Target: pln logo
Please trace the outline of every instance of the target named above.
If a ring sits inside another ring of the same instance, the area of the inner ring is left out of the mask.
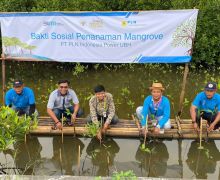
[[[89,27],[93,29],[100,28],[102,28],[104,24],[103,20],[99,19],[97,19],[93,20],[93,21],[89,23]]]
[[[122,28],[123,27],[135,25],[137,24],[136,20],[123,20],[121,23]]]
[[[58,26],[62,26],[63,24],[59,22],[53,21],[44,21],[43,24],[45,26],[52,26],[50,27]]]

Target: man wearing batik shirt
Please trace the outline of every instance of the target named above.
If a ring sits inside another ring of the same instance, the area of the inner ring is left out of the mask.
[[[104,133],[108,128],[110,124],[115,124],[118,122],[118,118],[115,114],[115,107],[112,94],[105,92],[105,90],[104,86],[100,85],[97,85],[94,89],[94,91],[95,95],[91,98],[89,102],[90,110],[90,114],[87,119],[88,122],[98,124],[98,121],[103,121],[101,122],[103,125],[102,132]],[[101,138],[100,134],[96,136],[100,139]]]

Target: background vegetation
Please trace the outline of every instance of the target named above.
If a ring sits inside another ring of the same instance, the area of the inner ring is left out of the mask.
[[[194,48],[193,59],[191,65],[194,66],[208,66],[212,65],[216,66],[220,64],[220,15],[219,11],[220,7],[220,0],[134,0],[92,0],[51,0],[47,1],[43,0],[0,0],[0,12],[32,12],[55,11],[120,11],[143,10],[158,10],[181,9],[190,9],[195,8],[199,9],[199,14],[198,18],[196,36]]]

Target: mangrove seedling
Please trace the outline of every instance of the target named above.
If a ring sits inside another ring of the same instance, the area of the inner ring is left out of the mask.
[[[115,172],[113,173],[112,180],[126,180],[124,179],[136,180],[137,178],[137,177],[133,172],[132,170],[128,170],[128,171]]]
[[[12,109],[6,106],[2,106],[0,109],[0,150],[5,150],[9,147],[8,146],[12,144],[16,141],[23,139],[25,134],[26,134],[32,129],[36,128],[37,126],[37,118],[36,113],[33,117],[29,116],[18,116],[18,114]]]
[[[95,137],[100,130],[100,122],[97,123],[99,124],[91,123],[87,123],[85,126],[86,130],[86,134],[85,132],[84,136],[93,137]]]

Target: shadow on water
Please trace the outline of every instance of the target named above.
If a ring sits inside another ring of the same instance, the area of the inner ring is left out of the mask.
[[[76,175],[77,173],[77,171],[73,169],[73,166],[76,166],[78,161],[78,155],[79,145],[80,147],[80,154],[82,154],[82,150],[83,150],[85,146],[81,140],[77,138],[69,137],[65,137],[62,145],[62,141],[61,137],[54,137],[53,140],[53,155],[52,159],[56,167],[60,167],[58,168],[61,169],[61,173],[67,175]]]
[[[207,175],[208,173],[213,174],[216,170],[217,161],[219,161],[220,159],[220,153],[218,148],[217,148],[215,143],[214,140],[210,140],[207,142],[203,142],[203,149],[198,149],[199,145],[199,142],[195,141],[192,141],[192,142],[187,155],[187,159],[186,162],[189,168],[194,174],[192,178],[207,179]]]
[[[150,141],[146,143],[146,147],[149,151],[147,152],[141,149],[142,142],[141,142],[139,147],[138,148],[135,156],[136,160],[140,162],[140,166],[142,174],[142,176],[149,177],[160,177],[165,175],[167,168],[167,162],[169,158],[169,156],[167,148],[165,144],[161,141]]]
[[[55,175],[79,175],[77,166],[78,166],[79,147],[80,145],[80,156],[85,146],[82,141],[78,138],[70,136],[68,136],[63,139],[63,144],[60,136],[54,136],[52,140],[53,151],[52,158],[50,159],[42,159],[41,163],[39,166],[38,170],[38,174]]]
[[[35,168],[39,165],[41,158],[40,151],[41,153],[42,148],[41,144],[39,142],[38,138],[35,136],[27,136],[26,144],[24,141],[22,141],[16,142],[14,145],[14,149],[9,149],[5,151],[4,152],[5,155],[11,155],[11,156],[14,160],[14,164],[17,169],[19,174],[25,175],[29,175],[34,174]]]
[[[49,137],[44,137],[28,136],[26,145],[24,142],[16,142],[13,147],[3,153],[0,153],[0,173],[3,172],[1,168],[5,167],[4,172],[11,174],[40,175],[58,176],[62,175],[89,176],[111,176],[115,172],[133,170],[136,176],[147,177],[174,178],[190,178],[217,179],[219,175],[220,161],[220,151],[219,153],[220,143],[217,141],[210,140],[207,142],[202,142],[204,149],[198,150],[199,142],[190,140],[170,141],[150,140],[146,142],[146,147],[149,151],[144,151],[140,147],[142,146],[142,142],[137,139],[115,139],[108,137],[104,139],[102,145],[96,138],[90,139],[78,138],[70,136],[65,136],[62,144],[61,136]],[[17,168],[16,172],[11,169],[7,169],[7,167]],[[79,145],[80,147],[80,153],[79,152]],[[78,158],[80,154],[80,160]]]
[[[100,142],[100,141],[95,138],[91,139],[91,140],[87,147],[86,151],[87,155],[90,159],[92,163],[92,167],[87,167],[87,169],[84,169],[84,165],[82,168],[82,172],[90,172],[92,176],[111,176],[109,175],[113,173],[111,172],[109,172],[113,169],[114,163],[114,159],[116,155],[119,151],[120,149],[118,145],[113,139],[113,138],[108,137],[106,138],[105,138],[101,145]]]

